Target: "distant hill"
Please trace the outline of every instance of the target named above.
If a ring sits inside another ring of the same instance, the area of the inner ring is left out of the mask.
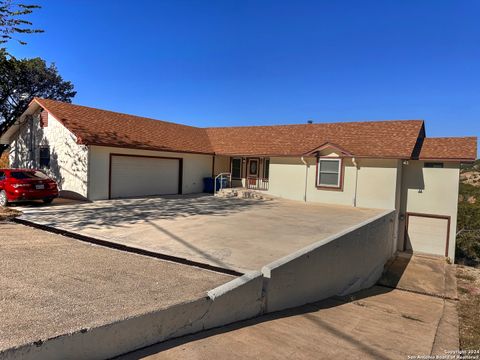
[[[456,246],[456,261],[459,263],[474,266],[480,266],[480,159],[471,164],[466,164],[461,166],[458,210],[457,227],[460,232],[457,237]]]
[[[462,164],[461,166],[460,177],[460,182],[464,184],[467,184],[472,185],[476,187],[480,187],[480,158],[473,163],[471,164]]]

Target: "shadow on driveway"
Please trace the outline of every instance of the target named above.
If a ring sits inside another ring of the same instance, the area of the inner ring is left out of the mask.
[[[94,228],[109,228],[144,222],[155,221],[168,219],[172,220],[199,215],[224,216],[248,210],[253,207],[271,208],[274,204],[270,200],[223,198],[214,197],[207,194],[196,194],[194,195],[172,196],[98,201],[92,203],[80,202],[58,206],[47,206],[40,203],[30,203],[17,207],[31,216],[40,216],[42,224],[57,223],[60,215],[62,222],[68,223],[70,229],[79,230],[85,227]]]

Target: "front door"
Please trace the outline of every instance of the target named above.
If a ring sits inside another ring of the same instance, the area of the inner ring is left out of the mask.
[[[248,177],[258,178],[259,172],[259,159],[249,159],[248,162],[248,166],[247,171]]]

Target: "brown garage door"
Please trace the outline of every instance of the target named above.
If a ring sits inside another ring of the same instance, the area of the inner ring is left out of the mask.
[[[430,214],[408,213],[407,212],[406,227],[405,250],[410,250],[416,252],[438,255],[448,256],[448,251],[450,224],[450,217]]]

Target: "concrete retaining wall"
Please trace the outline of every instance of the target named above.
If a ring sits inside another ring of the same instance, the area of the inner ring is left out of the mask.
[[[189,303],[185,303],[119,321],[102,326],[88,329],[46,340],[41,343],[32,343],[0,353],[0,359],[33,359],[37,360],[48,359],[106,359],[169,339],[257,316],[262,312],[262,296],[263,278],[261,272],[252,272],[208,292],[207,296]]]
[[[374,285],[382,273],[384,264],[393,255],[394,227],[395,211],[389,210],[371,219],[289,255],[266,266],[262,270],[266,283],[266,304],[265,313],[294,307],[321,300],[336,295],[345,295]]]

